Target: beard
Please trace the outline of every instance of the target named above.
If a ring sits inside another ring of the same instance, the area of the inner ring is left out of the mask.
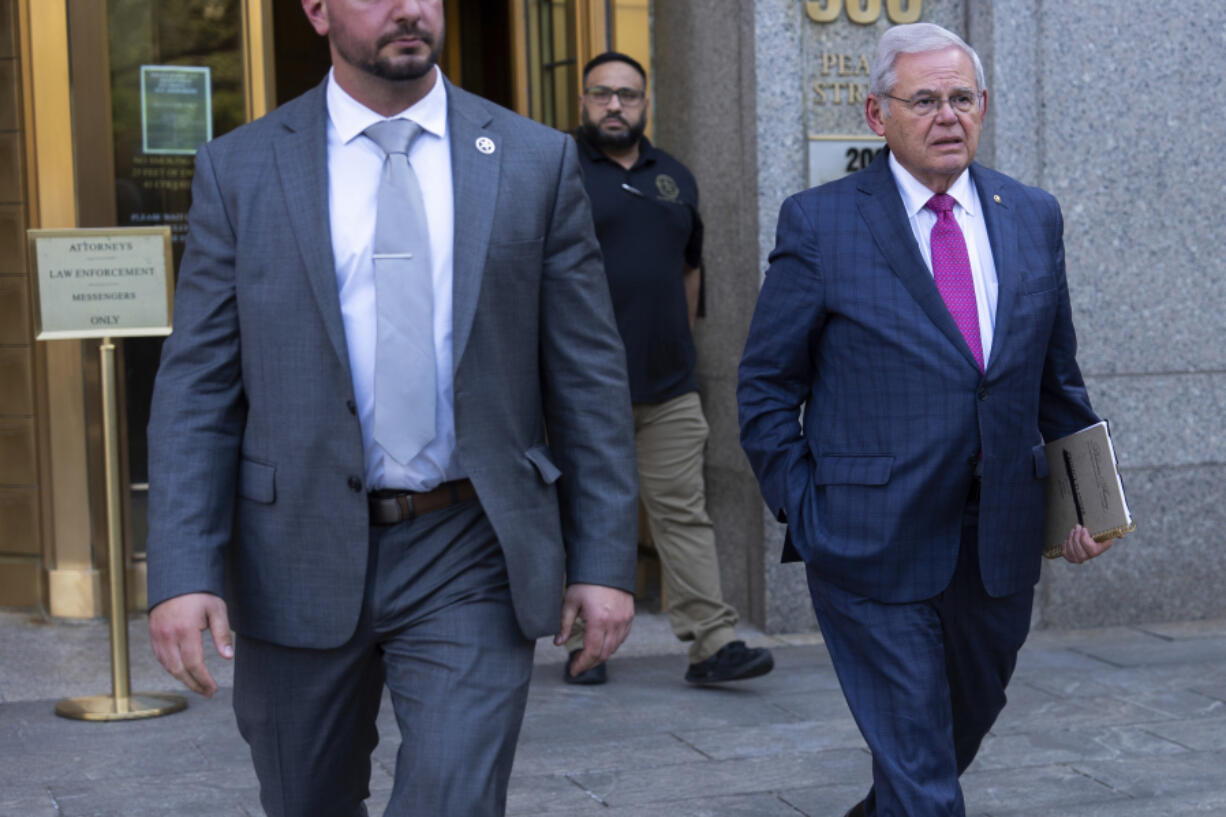
[[[598,148],[611,148],[616,150],[629,148],[637,144],[646,128],[647,121],[646,112],[641,115],[638,121],[633,124],[619,114],[613,114],[606,116],[604,120],[615,119],[623,124],[626,130],[615,133],[611,133],[604,130],[599,123],[595,122],[588,116],[587,111],[583,110],[581,114],[581,125],[584,135],[589,142]]]
[[[435,67],[441,52],[441,30],[437,35],[418,26],[400,25],[397,29],[378,38],[373,49],[364,48],[348,37],[346,30],[334,28],[331,37],[332,44],[340,56],[347,62],[368,74],[381,79],[398,82],[420,79]],[[383,48],[404,35],[416,36],[430,49],[426,57],[413,57],[401,62],[397,62],[381,54]]]

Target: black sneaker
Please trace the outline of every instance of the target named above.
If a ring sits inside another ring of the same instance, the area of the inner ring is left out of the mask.
[[[727,644],[716,653],[703,661],[690,664],[685,676],[686,681],[693,684],[707,684],[752,678],[764,675],[772,670],[774,665],[773,656],[767,648],[748,648],[744,641],[736,640]]]
[[[576,657],[582,650],[577,649],[569,653],[568,660],[564,665],[564,681],[569,684],[582,685],[595,685],[604,684],[607,680],[607,672],[606,663],[602,662],[574,676],[570,675],[570,667]]]

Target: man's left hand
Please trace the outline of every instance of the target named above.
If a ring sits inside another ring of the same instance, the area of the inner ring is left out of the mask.
[[[1094,539],[1086,528],[1080,525],[1075,525],[1063,545],[1063,555],[1066,560],[1075,564],[1080,564],[1101,554],[1110,548],[1115,542],[1114,538],[1099,542]]]
[[[574,676],[609,659],[629,634],[634,614],[633,596],[628,592],[607,586],[577,583],[567,587],[564,597],[560,630],[553,641],[558,646],[565,644],[576,618],[582,615],[585,625],[583,650],[570,665],[570,674]]]

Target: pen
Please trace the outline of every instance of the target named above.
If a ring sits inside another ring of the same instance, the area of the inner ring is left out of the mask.
[[[1069,452],[1066,450],[1062,452],[1064,462],[1065,470],[1069,479],[1071,491],[1076,512],[1078,524],[1084,526],[1084,519],[1082,503],[1080,497],[1075,474]]]

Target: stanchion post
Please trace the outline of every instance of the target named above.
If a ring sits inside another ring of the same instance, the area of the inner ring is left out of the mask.
[[[103,404],[104,455],[106,462],[106,491],[107,513],[112,694],[87,696],[64,699],[56,704],[55,713],[68,718],[97,721],[110,721],[146,718],[169,714],[185,709],[188,703],[182,696],[159,693],[131,693],[127,623],[126,582],[120,468],[118,445],[118,407],[114,342],[108,337],[103,339],[100,348],[101,379]]]
[[[126,562],[123,545],[122,502],[119,491],[121,473],[117,445],[118,437],[115,345],[110,337],[104,338],[99,348],[103,402],[104,454],[106,464],[105,487],[108,527],[108,549],[112,690],[116,713],[126,714],[130,707],[130,661],[127,626]]]

